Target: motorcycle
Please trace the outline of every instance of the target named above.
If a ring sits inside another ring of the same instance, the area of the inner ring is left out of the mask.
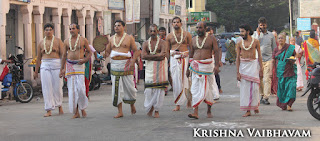
[[[22,103],[27,103],[31,101],[33,97],[33,89],[32,85],[27,82],[27,81],[23,79],[23,65],[25,64],[23,61],[23,54],[19,54],[15,56],[13,55],[8,56],[10,61],[11,59],[13,63],[12,64],[8,64],[9,68],[9,73],[5,76],[3,81],[2,84],[4,87],[1,92],[4,93],[0,96],[6,96],[6,92],[8,92],[9,91],[11,86],[13,86],[13,94],[16,101],[18,102],[18,101]],[[21,47],[17,47],[17,48],[22,50],[23,51]]]
[[[100,59],[100,60],[94,60],[93,65],[94,74],[92,74],[91,82],[89,86],[89,91],[96,90],[98,90],[99,89],[101,85],[101,81],[99,73],[98,75],[97,72],[98,71],[102,70],[102,66],[101,61],[99,61],[104,59],[102,58],[104,57],[98,54],[98,57],[96,58]]]
[[[315,118],[319,120],[320,120],[320,63],[315,62],[313,65],[308,65],[307,71],[308,69],[309,73],[307,85],[307,88],[303,95],[300,97],[302,97],[308,93],[310,91],[311,91],[308,97],[307,101],[307,105],[309,113]]]

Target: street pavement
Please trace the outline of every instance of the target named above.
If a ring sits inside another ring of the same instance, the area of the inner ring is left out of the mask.
[[[171,90],[165,98],[163,107],[160,111],[160,118],[156,119],[147,116],[143,106],[144,101],[143,86],[143,81],[138,85],[138,89],[136,105],[137,112],[134,116],[130,114],[130,106],[126,104],[123,105],[124,113],[124,117],[119,119],[114,119],[113,116],[117,114],[117,108],[112,106],[111,89],[111,85],[102,85],[100,89],[95,91],[90,91],[90,101],[87,110],[88,118],[71,119],[72,115],[69,111],[68,106],[68,98],[64,96],[63,107],[65,114],[58,117],[58,110],[53,111],[53,116],[45,118],[42,116],[45,114],[42,96],[38,101],[37,96],[29,103],[24,104],[5,100],[0,101],[0,137],[0,141],[128,141],[171,141],[216,140],[291,140],[295,141],[308,140],[320,140],[320,121],[316,120],[309,114],[306,104],[307,97],[300,97],[302,92],[297,93],[297,97],[296,101],[293,105],[293,112],[283,111],[276,106],[276,97],[271,95],[270,99],[271,105],[260,105],[260,113],[246,118],[242,117],[245,111],[240,111],[239,105],[239,90],[236,79],[236,66],[225,65],[220,74],[223,92],[220,96],[220,100],[213,105],[213,118],[210,119],[206,118],[206,106],[204,103],[200,105],[199,112],[199,120],[189,119],[187,115],[192,112],[192,109],[187,109],[185,105],[181,106],[181,111],[174,112],[173,96]],[[247,128],[266,129],[289,129],[310,130],[312,137],[302,138],[257,138],[249,137],[248,133],[246,132]],[[193,138],[193,128],[212,129],[235,129],[243,131],[244,137],[237,138],[233,137],[203,138]]]

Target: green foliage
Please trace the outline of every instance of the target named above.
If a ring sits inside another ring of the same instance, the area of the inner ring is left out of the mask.
[[[278,32],[283,29],[283,26],[289,22],[289,15],[288,0],[207,0],[206,10],[210,11],[215,12],[218,18],[218,23],[225,26],[227,31],[229,32],[238,30],[238,26],[245,23],[251,25],[254,31],[256,29],[258,22],[259,17],[266,17],[268,22],[268,29],[271,30],[274,28],[276,28]]]

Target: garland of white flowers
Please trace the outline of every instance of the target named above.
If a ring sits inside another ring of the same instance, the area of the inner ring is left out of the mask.
[[[244,44],[244,40],[242,40],[242,45],[245,50],[247,50],[251,49],[254,42],[254,39],[252,37],[252,41],[249,47],[247,49]]]
[[[71,45],[71,41],[72,35],[70,35],[69,42],[69,47],[71,51],[76,51],[76,48],[80,37],[79,33],[78,35],[74,46],[74,50]]]
[[[173,35],[175,39],[175,41],[179,44],[181,44],[183,40],[183,29],[181,28],[180,27],[181,31],[181,39],[179,43],[175,34],[175,30],[173,30]]]
[[[206,33],[205,37],[202,42],[201,47],[199,44],[199,36],[196,37],[196,44],[199,49],[202,49],[205,43],[208,36],[208,33]]]
[[[119,43],[120,44],[116,44],[115,40],[117,40],[115,38],[117,34],[115,34],[113,39],[115,47],[120,47],[120,46],[122,43],[127,33],[124,33]]]
[[[54,40],[54,34],[51,41],[50,49],[49,47],[49,52],[47,51],[46,44],[46,35],[44,38],[43,45],[44,43],[43,47],[44,46],[45,53],[49,55],[50,54],[51,54],[53,46]]]
[[[157,49],[159,44],[160,39],[157,35],[157,40],[154,51],[151,51],[151,36],[148,40],[148,45],[150,53],[151,54],[153,55],[156,54]]]

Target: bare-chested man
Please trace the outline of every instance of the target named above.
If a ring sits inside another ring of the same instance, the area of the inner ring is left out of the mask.
[[[184,104],[186,100],[188,100],[187,107],[191,107],[191,97],[189,93],[188,92],[189,86],[188,77],[186,76],[187,66],[188,68],[189,55],[189,51],[188,46],[191,46],[192,38],[191,34],[190,33],[183,30],[182,27],[181,19],[178,17],[174,17],[172,20],[172,25],[174,28],[173,32],[169,34],[168,35],[166,39],[168,59],[170,56],[170,63],[169,63],[172,80],[173,93],[174,97],[174,103],[176,104],[176,108],[172,111],[179,111],[180,109],[180,105]],[[188,96],[185,95],[188,94]]]
[[[163,104],[163,101],[165,93],[165,89],[167,88],[168,84],[168,69],[167,60],[166,55],[167,57],[166,50],[165,41],[161,39],[156,35],[158,34],[157,25],[153,24],[149,27],[149,35],[151,36],[148,41],[144,42],[143,44],[142,57],[145,61],[146,68],[145,69],[145,100],[144,105],[148,114],[146,115],[152,116],[154,110],[155,112],[154,117],[157,118],[159,117],[159,110]]]
[[[259,40],[252,38],[251,36],[253,32],[252,28],[248,25],[244,24],[239,27],[240,36],[244,39],[236,44],[237,54],[237,80],[240,81],[240,110],[248,111],[242,116],[245,117],[250,116],[251,114],[250,110],[254,110],[256,114],[260,112],[258,108],[259,104],[259,85],[260,81],[263,77],[262,56],[261,57],[260,45]]]
[[[88,99],[86,95],[84,74],[85,68],[84,62],[85,64],[91,57],[92,52],[89,47],[87,39],[79,35],[79,25],[75,24],[71,24],[69,27],[71,36],[64,41],[64,45],[65,49],[62,59],[60,77],[66,76],[67,80],[68,91],[69,101],[69,108],[70,112],[74,114],[73,118],[80,118],[79,109],[81,110],[83,118],[87,116],[85,110],[88,105]]]
[[[120,20],[115,21],[114,29],[116,34],[111,37],[106,49],[105,53],[107,58],[110,54],[111,62],[111,70],[112,88],[113,106],[118,107],[118,114],[113,118],[118,118],[123,117],[122,106],[122,102],[130,104],[131,108],[131,113],[135,115],[136,111],[134,104],[136,100],[136,93],[137,91],[135,87],[133,74],[137,58],[140,54],[136,47],[134,38],[124,32],[125,27],[125,23]],[[131,57],[131,51],[135,52]]]
[[[196,27],[198,36],[194,37],[192,40],[192,45],[190,48],[190,66],[187,72],[188,77],[191,70],[192,76],[191,75],[192,81],[191,89],[192,99],[192,105],[194,109],[194,113],[188,115],[188,117],[197,119],[199,118],[198,113],[198,107],[201,102],[205,102],[208,106],[207,115],[208,118],[212,118],[211,107],[214,102],[214,93],[219,93],[214,74],[217,74],[219,71],[219,54],[217,42],[214,36],[206,34],[206,23],[202,22],[198,22]],[[213,61],[212,54],[214,51],[214,59]]]
[[[42,86],[42,91],[45,105],[45,109],[47,112],[44,116],[44,117],[48,117],[52,115],[51,111],[55,109],[55,107],[59,107],[59,115],[63,114],[62,104],[63,98],[63,93],[62,89],[63,85],[63,79],[59,78],[60,69],[61,65],[61,59],[63,52],[63,44],[61,40],[53,35],[54,26],[53,25],[48,23],[44,25],[44,31],[45,35],[44,39],[40,42],[38,46],[37,51],[38,52],[36,65],[34,75],[35,80],[38,76],[39,68],[40,67],[41,82]]]

